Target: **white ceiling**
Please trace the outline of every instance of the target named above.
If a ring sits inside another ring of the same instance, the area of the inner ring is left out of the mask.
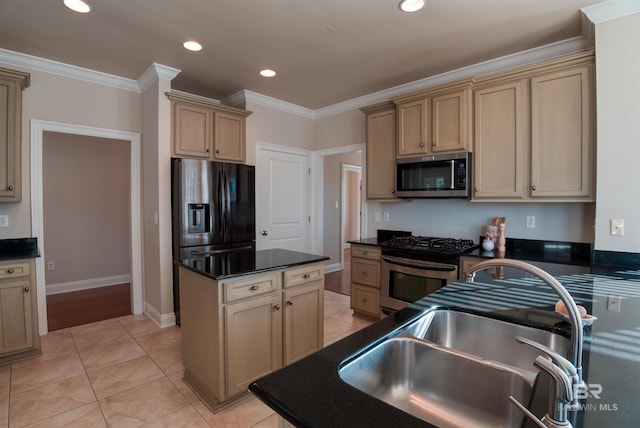
[[[62,5],[62,0],[0,0],[0,48],[137,80],[152,62],[183,70],[171,83],[175,89],[221,100],[244,89],[311,109],[317,109],[480,62],[581,35],[581,8],[603,0],[427,0],[426,8],[412,15],[398,10],[398,0],[87,0],[93,10],[87,16],[71,12]],[[181,48],[181,42],[193,37],[205,46],[200,53],[191,53]],[[275,69],[279,74],[270,80],[260,77],[257,72],[265,66]]]

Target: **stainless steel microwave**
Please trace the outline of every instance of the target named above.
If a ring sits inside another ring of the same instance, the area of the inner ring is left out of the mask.
[[[396,159],[395,195],[400,198],[470,198],[471,192],[471,153],[467,152],[430,155],[400,159]]]

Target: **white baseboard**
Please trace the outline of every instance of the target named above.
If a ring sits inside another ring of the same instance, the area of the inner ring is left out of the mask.
[[[329,273],[342,270],[342,266],[341,263],[333,263],[335,264],[325,265],[325,273]]]
[[[176,323],[176,318],[174,313],[164,314],[160,313],[157,309],[147,302],[145,304],[145,314],[155,322],[159,327],[163,328],[175,325]]]
[[[46,295],[50,295],[90,289],[126,283],[131,283],[131,274],[126,274],[124,275],[119,275],[107,277],[89,279],[85,280],[54,284],[46,284]]]

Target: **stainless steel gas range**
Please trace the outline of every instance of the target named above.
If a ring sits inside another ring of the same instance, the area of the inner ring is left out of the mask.
[[[479,247],[471,240],[404,235],[391,238],[381,243],[382,251],[381,288],[381,305],[383,312],[388,313],[401,309],[454,281],[458,278],[458,265],[460,255]]]

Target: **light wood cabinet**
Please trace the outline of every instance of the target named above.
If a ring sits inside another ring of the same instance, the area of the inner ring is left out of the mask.
[[[530,197],[535,199],[550,198],[593,200],[592,181],[593,159],[592,102],[592,64],[585,64],[554,72],[542,74],[531,79],[531,172]]]
[[[180,294],[182,310],[181,325],[183,344],[183,363],[185,367],[185,379],[212,409],[216,410],[223,407],[246,394],[249,384],[254,380],[321,348],[323,344],[324,300],[324,268],[322,263],[313,263],[296,268],[256,274],[218,281],[183,267],[179,267]]]
[[[37,355],[39,351],[39,342],[36,300],[36,286],[34,276],[34,264],[32,260],[26,261],[10,261],[0,262],[0,364]]]
[[[196,158],[244,163],[246,159],[246,117],[251,113],[245,110],[192,98],[172,93],[167,93],[167,97],[172,101],[172,157]]]
[[[355,313],[377,318],[381,317],[380,315],[381,248],[373,246],[352,244],[351,249],[351,298],[350,302],[351,308]]]
[[[492,77],[478,81],[474,91],[474,188],[473,201],[542,201],[565,202],[573,201],[586,202],[594,200],[594,158],[593,53],[585,53],[553,61],[530,68]]]
[[[433,153],[441,153],[461,151],[470,151],[472,147],[471,140],[472,107],[471,100],[471,81],[465,81],[395,98],[393,100],[397,107],[397,158],[417,156]]]
[[[366,115],[366,200],[395,200],[395,194],[396,127],[396,109],[393,103],[387,102],[361,109]]]
[[[21,146],[22,100],[22,91],[29,86],[30,74],[3,68],[0,68],[0,202],[16,202],[21,201]]]
[[[526,80],[521,80],[505,83],[500,83],[476,90],[474,100],[475,113],[474,118],[475,131],[474,138],[475,149],[473,157],[474,185],[473,198],[478,199],[508,198],[521,199],[524,193],[523,182],[525,170],[524,163],[525,147],[524,119],[526,108],[525,104],[526,94]]]

